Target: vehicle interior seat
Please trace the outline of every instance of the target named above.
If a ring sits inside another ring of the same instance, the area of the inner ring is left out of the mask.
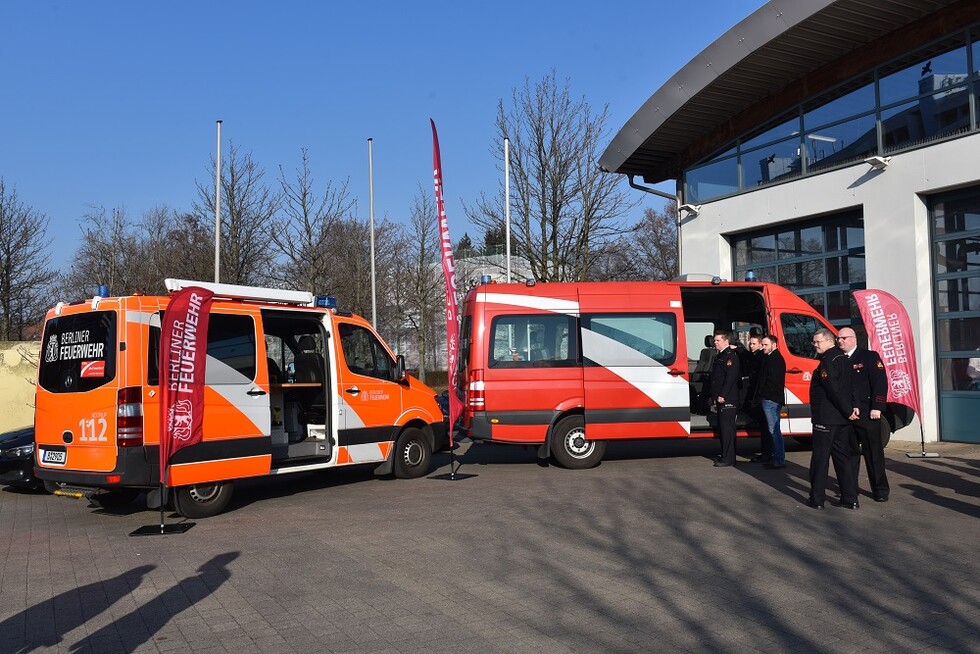
[[[294,358],[295,374],[295,382],[300,383],[308,383],[313,382],[322,383],[324,378],[324,365],[322,353],[317,351],[314,339],[308,335],[300,337],[298,345],[299,351]]]

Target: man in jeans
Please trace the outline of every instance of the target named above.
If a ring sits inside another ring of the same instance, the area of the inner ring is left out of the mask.
[[[771,451],[771,460],[764,463],[766,469],[779,469],[785,467],[785,446],[780,426],[780,411],[785,402],[784,392],[786,369],[785,362],[778,348],[778,338],[774,335],[768,335],[761,338],[761,345],[763,353],[756,386],[756,397],[759,401],[766,424],[766,430],[763,434],[763,453]]]

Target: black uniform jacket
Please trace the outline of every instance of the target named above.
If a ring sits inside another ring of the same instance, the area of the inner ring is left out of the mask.
[[[785,385],[786,365],[781,353],[777,348],[769,354],[762,353],[755,398],[759,401],[765,399],[769,400],[785,406]]]
[[[871,410],[875,409],[883,412],[886,408],[888,386],[887,377],[883,362],[877,352],[857,347],[850,357],[850,361],[853,372],[852,379],[855,405],[860,409],[860,418],[867,418]]]
[[[713,363],[709,383],[711,397],[716,400],[720,397],[725,397],[725,404],[738,405],[739,387],[741,375],[739,358],[735,351],[730,348],[726,348],[717,355]]]
[[[853,399],[852,371],[849,357],[838,347],[834,346],[824,353],[811,379],[810,390],[810,398],[812,422],[819,425],[845,425],[850,423],[849,417],[855,406]]]

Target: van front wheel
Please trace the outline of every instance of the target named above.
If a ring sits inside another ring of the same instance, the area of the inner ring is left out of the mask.
[[[599,464],[604,455],[606,448],[606,441],[590,440],[586,438],[586,431],[583,417],[578,415],[572,415],[561,420],[555,425],[551,444],[552,454],[559,465],[569,469],[584,469],[594,467]]]
[[[215,516],[223,511],[228,504],[232,495],[233,487],[232,482],[215,482],[213,483],[178,487],[173,489],[175,510],[182,516],[186,518],[197,519]]]
[[[425,435],[419,428],[407,428],[401,434],[396,442],[394,456],[394,475],[399,478],[419,478],[428,472],[431,466],[432,452],[429,442]]]

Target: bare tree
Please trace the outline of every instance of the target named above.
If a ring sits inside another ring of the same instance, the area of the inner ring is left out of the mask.
[[[272,224],[280,203],[280,196],[263,183],[264,170],[255,163],[250,153],[243,153],[234,144],[230,144],[228,156],[222,162],[222,171],[220,281],[235,284],[261,284],[271,280],[275,261],[271,238]],[[215,184],[197,182],[198,200],[194,206],[194,212],[203,225],[215,212]],[[216,164],[212,158],[209,179],[214,180]]]
[[[584,99],[574,100],[570,94],[568,80],[560,85],[553,70],[534,85],[526,79],[523,88],[513,90],[511,109],[507,110],[502,99],[498,104],[497,129],[501,139],[509,136],[511,147],[512,230],[516,254],[527,257],[535,278],[546,281],[586,280],[590,278],[592,270],[606,251],[606,246],[623,231],[622,219],[637,203],[621,187],[616,177],[602,174],[596,164],[600,145],[606,138],[607,108],[596,114]],[[482,195],[476,206],[465,208],[470,220],[488,231],[499,231],[504,221],[503,193],[489,199]],[[490,152],[502,162],[503,150],[493,146]]]
[[[50,301],[49,287],[57,274],[49,268],[49,257],[47,250],[51,243],[46,234],[49,220],[45,215],[20,201],[15,187],[6,187],[4,180],[0,177],[0,337],[4,340],[22,340],[26,328],[40,320]]]
[[[289,287],[315,291],[327,289],[334,283],[336,263],[327,254],[338,234],[340,222],[352,218],[355,204],[349,193],[347,180],[336,187],[329,181],[320,196],[315,192],[313,176],[309,168],[309,157],[306,149],[301,149],[301,166],[296,171],[294,181],[289,181],[280,166],[280,179],[283,219],[276,224],[271,234],[272,241],[285,258],[285,263],[275,277]]]
[[[618,250],[622,252],[630,252],[639,269],[640,278],[651,280],[668,280],[678,276],[678,242],[676,202],[668,201],[661,211],[651,208],[645,208],[641,221],[633,228],[632,237],[634,248],[629,248],[629,237]]]
[[[435,198],[419,185],[410,213],[411,227],[406,233],[404,254],[397,259],[406,261],[407,292],[405,296],[402,314],[415,337],[419,358],[418,372],[420,381],[425,381],[426,361],[435,367],[437,358],[435,348],[442,340],[437,337],[437,317],[442,314],[445,293],[440,264],[440,247]]]

